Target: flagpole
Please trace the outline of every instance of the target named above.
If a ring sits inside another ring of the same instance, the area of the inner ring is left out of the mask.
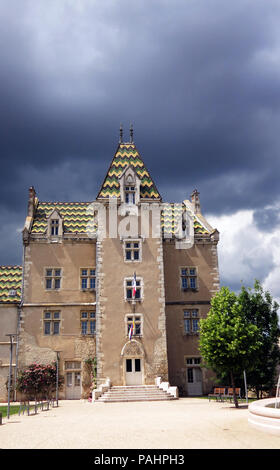
[[[133,303],[132,301],[133,309],[133,313],[135,313],[135,309],[136,301],[135,303],[136,291],[136,272],[134,272],[133,281],[133,287],[132,285],[133,289],[132,291]]]

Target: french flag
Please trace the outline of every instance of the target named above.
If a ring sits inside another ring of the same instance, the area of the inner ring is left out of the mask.
[[[132,283],[132,290],[133,288],[132,293],[134,299],[136,295],[136,273],[134,273],[134,275]]]

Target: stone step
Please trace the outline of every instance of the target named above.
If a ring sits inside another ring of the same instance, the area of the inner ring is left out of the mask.
[[[121,394],[111,393],[104,393],[103,397],[116,398],[138,397],[144,397],[142,398],[149,397],[171,397],[173,396],[169,394],[159,393],[148,394],[142,393],[125,393]]]
[[[165,390],[157,388],[155,389],[135,388],[133,389],[128,388],[124,389],[118,389],[110,388],[106,391],[110,391],[113,393],[167,393]]]
[[[111,388],[107,391],[111,391],[115,393],[126,393],[124,392],[133,393],[143,392],[148,393],[160,393],[158,392],[166,393],[166,391],[162,389],[153,389],[137,388],[129,389],[131,388],[121,389],[117,389]]]
[[[171,400],[178,399],[166,391],[161,389],[155,385],[134,385],[130,386],[113,386],[100,397],[99,397],[97,401],[105,402],[109,402],[146,401],[150,401]]]
[[[147,386],[139,385],[128,385],[127,387],[114,385],[114,386],[109,389],[112,390],[132,390],[130,391],[137,390],[150,390],[148,391],[157,390],[162,390],[160,389],[154,385]]]
[[[120,398],[107,398],[103,396],[102,396],[96,401],[105,402],[129,402],[148,401],[158,401],[175,400],[176,398],[172,396],[161,397],[157,397],[149,398],[151,397],[142,398],[130,397]]]

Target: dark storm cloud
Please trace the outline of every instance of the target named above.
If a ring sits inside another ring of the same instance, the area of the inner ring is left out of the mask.
[[[249,208],[258,211],[279,199],[278,180],[280,165],[278,149],[280,93],[279,36],[280,2],[269,0],[238,0],[234,2],[195,0],[103,1],[43,0],[11,0],[0,5],[0,80],[0,100],[1,170],[0,205],[9,223],[9,212],[17,213],[22,226],[25,215],[27,189],[33,183],[41,200],[90,200],[95,197],[117,145],[119,123],[124,122],[126,139],[130,122],[134,123],[136,144],[164,199],[178,202],[187,197],[195,186],[200,190],[203,210],[218,215]]]
[[[277,229],[280,225],[280,213],[279,208],[269,207],[268,208],[260,209],[255,211],[253,215],[254,221],[259,230],[265,232],[269,231],[272,232],[276,227]]]

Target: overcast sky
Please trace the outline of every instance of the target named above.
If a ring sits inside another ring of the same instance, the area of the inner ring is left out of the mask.
[[[222,284],[238,290],[242,282],[252,287],[255,277],[280,300],[280,251],[279,183],[280,89],[280,4],[278,0],[142,0],[7,0],[0,3],[0,103],[1,169],[0,200],[1,228],[0,264],[21,264],[21,232],[26,214],[28,189],[33,184],[41,201],[90,201],[95,199],[118,143],[120,122],[124,124],[124,139],[128,140],[130,122],[134,125],[135,142],[165,201],[182,202],[195,187],[200,191],[202,211],[220,232],[219,258]]]

